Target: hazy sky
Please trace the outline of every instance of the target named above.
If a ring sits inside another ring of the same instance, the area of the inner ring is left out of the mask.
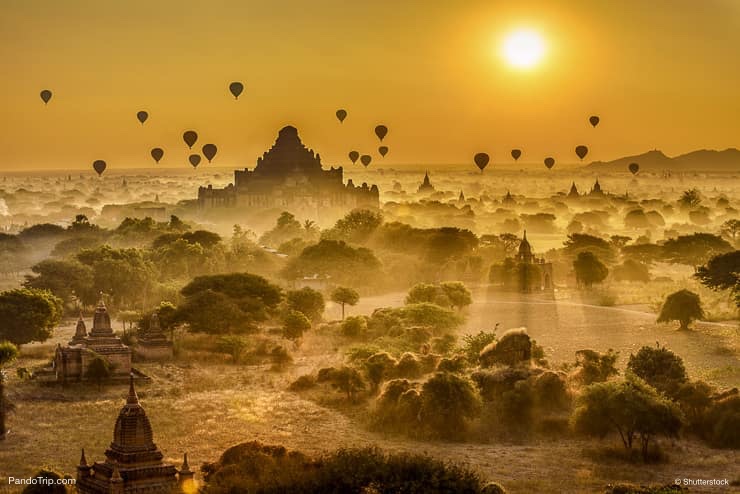
[[[161,166],[188,166],[181,132],[192,128],[201,134],[199,145],[212,141],[221,148],[214,164],[252,167],[257,156],[273,143],[280,126],[297,125],[304,142],[322,154],[325,165],[347,164],[350,149],[372,154],[380,167],[400,163],[471,163],[474,152],[487,151],[494,162],[510,161],[509,149],[523,148],[521,161],[541,163],[548,154],[561,161],[575,161],[573,147],[584,143],[592,149],[587,159],[609,159],[657,148],[671,155],[697,149],[739,147],[740,139],[740,0],[439,1],[249,0],[176,1],[162,0],[0,0],[0,93],[2,109],[1,169],[88,168],[94,159],[106,159],[110,168],[153,166],[148,150],[158,146],[166,150]],[[547,41],[543,64],[527,72],[510,68],[498,53],[503,38],[518,27],[536,30]],[[381,161],[372,128],[380,122],[389,126],[389,155]],[[242,80],[246,89],[237,102],[228,94],[228,82]],[[55,94],[46,108],[38,95],[46,87]],[[143,108],[151,114],[143,128],[134,117]],[[333,115],[339,107],[350,114],[341,126]],[[595,130],[586,122],[591,113],[603,120]]]

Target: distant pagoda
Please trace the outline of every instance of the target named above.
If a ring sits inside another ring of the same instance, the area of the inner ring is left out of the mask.
[[[431,193],[435,192],[435,188],[431,183],[428,171],[427,171],[422,182],[417,189],[417,193]]]

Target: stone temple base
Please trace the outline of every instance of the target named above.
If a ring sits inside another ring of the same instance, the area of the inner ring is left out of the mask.
[[[144,341],[139,343],[134,349],[134,354],[137,360],[171,360],[174,356],[174,352],[172,343],[168,341],[159,342],[148,342]]]

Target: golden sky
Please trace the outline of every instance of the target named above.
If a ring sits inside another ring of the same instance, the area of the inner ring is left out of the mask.
[[[220,147],[214,165],[248,167],[273,142],[280,126],[296,125],[305,143],[322,153],[325,165],[346,164],[351,149],[374,155],[374,164],[472,163],[473,153],[486,151],[494,163],[511,161],[509,149],[522,148],[522,162],[541,163],[544,156],[553,156],[560,162],[577,161],[572,150],[580,143],[592,148],[588,159],[609,159],[657,148],[671,155],[701,148],[740,147],[740,2],[733,0],[549,0],[483,1],[211,0],[1,0],[0,5],[0,41],[2,117],[0,169],[88,168],[94,159],[105,159],[112,168],[154,166],[148,152],[153,146],[166,149],[161,166],[189,167],[181,133],[192,128],[202,136],[196,147],[211,141]],[[547,51],[541,65],[525,72],[505,64],[498,50],[506,34],[518,28],[534,29],[545,39]],[[380,160],[373,128],[380,122],[389,126],[387,158]],[[228,93],[228,83],[243,80],[246,89],[237,102]],[[47,107],[39,99],[39,91],[48,88],[55,94]],[[143,128],[136,120],[136,112],[143,109],[151,114]],[[333,115],[339,107],[350,114],[341,126]],[[602,118],[595,130],[586,119],[594,113]]]

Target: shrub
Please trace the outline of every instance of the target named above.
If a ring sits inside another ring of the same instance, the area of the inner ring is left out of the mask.
[[[310,389],[316,386],[316,378],[311,374],[301,376],[291,383],[289,387],[290,391],[301,391],[305,390]]]
[[[706,415],[707,438],[710,444],[715,447],[724,448],[740,449],[740,395],[735,393],[717,401],[708,411]]]
[[[237,445],[227,450],[217,462],[204,465],[205,494],[223,494],[239,492],[252,492],[264,494],[275,494],[288,492],[298,494],[324,493],[328,494],[361,493],[395,494],[400,493],[425,493],[432,494],[455,493],[478,494],[485,492],[483,483],[478,474],[462,466],[433,459],[423,455],[405,454],[387,454],[376,448],[337,450],[313,459],[294,451],[288,451],[282,447],[266,446],[256,442]]]
[[[308,287],[305,287],[298,290],[293,290],[286,293],[286,304],[289,310],[301,312],[312,321],[320,321],[325,308],[325,302],[322,294],[316,290]]]
[[[399,377],[410,378],[414,378],[419,377],[422,373],[422,367],[418,358],[412,353],[407,352],[402,354],[394,370],[394,374]]]
[[[365,374],[371,386],[372,390],[377,390],[380,384],[394,372],[397,362],[391,355],[386,352],[379,352],[365,359],[363,365],[365,372]]]
[[[469,335],[463,336],[463,344],[460,349],[471,365],[477,365],[481,351],[490,344],[496,341],[496,337],[495,332],[489,332],[481,331],[474,335]]]
[[[272,362],[272,366],[273,370],[282,370],[285,366],[293,361],[292,357],[289,352],[283,345],[278,345],[274,347],[270,353],[270,357]]]
[[[285,338],[295,341],[299,339],[303,336],[303,333],[311,328],[311,321],[301,312],[292,310],[285,316],[284,320],[283,333]]]
[[[342,322],[341,329],[342,335],[346,337],[353,338],[363,337],[367,331],[367,319],[363,316],[349,316]]]
[[[65,485],[55,483],[63,478],[60,474],[49,470],[42,469],[33,475],[33,478],[44,479],[41,483],[27,485],[21,492],[21,494],[66,494],[67,490]]]
[[[477,393],[471,382],[464,378],[450,373],[439,372],[423,384],[421,392],[421,407],[419,414],[424,432],[433,437],[448,438],[458,438],[466,431],[466,420],[476,417],[480,410],[480,401]]]
[[[480,353],[480,363],[482,367],[489,367],[495,364],[512,365],[529,363],[532,357],[532,343],[529,336],[524,328],[509,330],[502,335],[501,339],[486,346]]]
[[[577,369],[575,373],[576,378],[586,385],[592,384],[598,382],[603,382],[607,380],[612,376],[617,375],[618,371],[615,365],[618,358],[618,353],[610,349],[605,353],[600,353],[593,350],[580,350],[576,352],[576,363],[575,365]]]
[[[458,355],[453,357],[448,358],[444,358],[440,360],[436,368],[437,371],[442,372],[461,373],[466,369],[467,365],[467,361],[465,357],[461,355]]]
[[[661,392],[672,398],[676,396],[681,386],[689,380],[682,359],[672,352],[664,347],[659,346],[653,347],[644,346],[635,354],[631,356],[626,368]]]

